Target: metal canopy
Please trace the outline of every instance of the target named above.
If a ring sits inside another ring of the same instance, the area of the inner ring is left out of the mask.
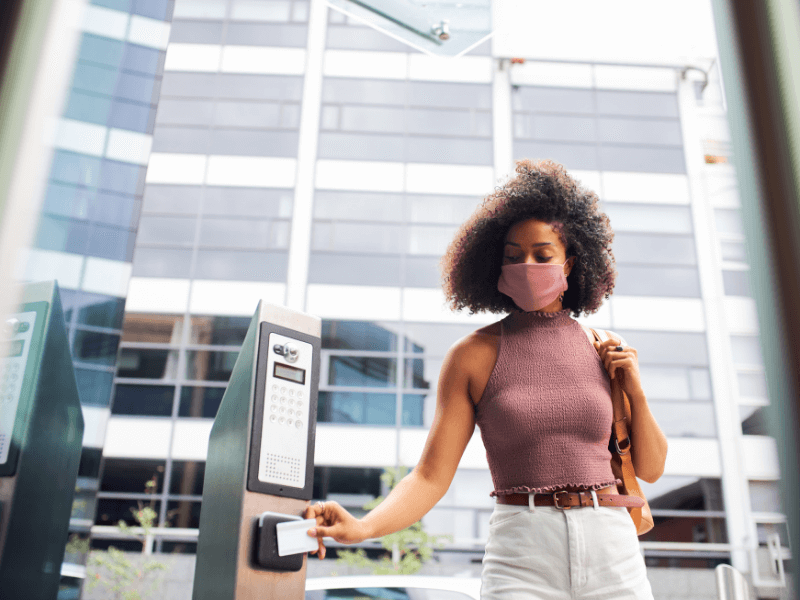
[[[326,0],[331,7],[356,19],[422,52],[435,56],[458,57],[492,36],[491,0],[447,0],[430,2],[425,0]]]

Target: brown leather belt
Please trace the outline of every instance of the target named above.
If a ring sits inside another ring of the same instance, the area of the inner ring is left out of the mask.
[[[534,506],[554,506],[559,509],[566,510],[575,507],[590,507],[595,506],[590,491],[572,492],[561,490],[550,493],[536,493],[534,497]],[[602,493],[598,490],[596,494],[599,506],[622,507],[640,507],[644,505],[644,501],[640,497],[626,495]],[[505,495],[497,495],[497,504],[529,505],[529,494],[516,493]]]

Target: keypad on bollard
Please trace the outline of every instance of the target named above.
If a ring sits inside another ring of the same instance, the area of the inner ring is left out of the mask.
[[[3,327],[0,336],[7,349],[5,356],[0,356],[0,464],[5,464],[8,459],[9,448],[21,395],[26,365],[32,339],[36,312],[27,312],[12,315],[1,322]]]

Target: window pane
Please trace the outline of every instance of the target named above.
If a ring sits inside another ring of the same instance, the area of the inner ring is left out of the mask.
[[[181,461],[175,460],[172,464],[172,472],[169,493],[176,495],[202,495],[205,466],[205,462],[201,461]]]
[[[676,120],[660,120],[617,118],[598,118],[598,127],[599,139],[601,143],[623,144],[638,144],[676,146],[680,146],[682,142],[680,123]]]
[[[523,114],[517,113],[514,117],[514,137],[519,138],[525,138],[541,140],[560,141],[595,142],[597,137],[597,126],[595,117],[546,115]]]
[[[75,373],[81,404],[88,406],[108,406],[111,399],[111,392],[113,384],[113,372],[95,370],[76,367]]]
[[[456,231],[456,227],[418,226],[410,226],[408,229],[408,252],[411,254],[434,255],[440,257],[446,250],[449,243],[451,242]]]
[[[751,480],[749,485],[751,508],[753,512],[781,512],[781,494],[779,485],[777,481],[759,481]]]
[[[204,208],[204,215],[220,215],[229,217],[238,216],[269,217],[286,219],[292,217],[293,190],[254,188],[209,187],[205,187]]]
[[[199,524],[201,508],[201,502],[181,501],[170,501],[167,505],[167,520],[170,527],[183,528],[199,528]]]
[[[684,206],[644,205],[612,203],[603,203],[603,210],[609,216],[614,231],[624,231],[664,233],[692,233],[692,227],[691,208]]]
[[[316,190],[314,201],[314,217],[318,219],[341,219],[345,216],[348,220],[357,221],[403,221],[403,196],[399,194],[388,194],[364,192],[341,192]]]
[[[187,363],[186,378],[192,380],[227,381],[230,377],[234,365],[238,357],[238,352],[210,351],[187,351]]]
[[[697,268],[668,268],[652,266],[643,267],[624,265],[617,266],[618,277],[615,283],[614,292],[621,295],[640,296],[681,297],[700,298],[700,289],[699,274]]]
[[[279,249],[288,247],[288,222],[250,219],[233,219],[211,218],[205,217],[201,223],[200,238],[199,242],[200,246],[221,248],[226,247],[248,249],[265,249],[270,248]]]
[[[431,390],[435,390],[441,368],[443,363],[440,359],[406,359],[405,366],[404,387],[409,388]]]
[[[190,343],[208,345],[231,345],[240,346],[243,342],[250,324],[251,319],[247,317],[199,316],[192,316],[190,320]]]
[[[160,248],[150,248],[138,246],[133,257],[132,276],[180,278],[189,278],[191,266],[192,250],[188,249]]]
[[[389,225],[345,223],[323,223],[315,222],[312,231],[312,250],[327,250],[353,252],[374,252],[399,254],[402,250],[402,227],[398,225]]]
[[[424,426],[424,409],[425,395],[411,394],[403,394],[402,417],[402,426]]]
[[[394,387],[396,383],[396,360],[391,358],[344,356],[331,356],[329,364],[329,384],[339,386],[376,387]]]
[[[220,44],[222,40],[223,23],[216,21],[193,21],[177,19],[172,19],[169,41],[172,43],[189,43]],[[159,103],[159,112],[161,109],[161,103]]]
[[[143,213],[166,213],[195,214],[199,212],[199,202],[203,194],[203,187],[184,185],[160,185],[148,184],[145,191],[143,206]]]
[[[491,165],[493,161],[493,142],[490,140],[462,138],[457,141],[451,138],[421,137],[406,137],[406,144],[407,148],[405,160],[411,162],[454,164],[475,165]]]
[[[149,460],[105,458],[103,462],[103,473],[100,485],[100,491],[108,492],[155,493],[161,493],[163,488],[163,477],[165,469],[165,464],[163,460]],[[155,487],[149,487],[150,481],[155,481]]]
[[[165,343],[176,345],[180,345],[183,323],[183,315],[170,315],[126,313],[123,326],[122,337],[123,342]]]
[[[741,214],[738,209],[715,209],[714,212],[716,228],[719,233],[723,233],[739,235],[744,235],[742,223]]]
[[[139,526],[134,517],[134,511],[138,511],[139,508],[137,500],[119,499],[99,498],[98,503],[96,524],[101,525],[116,526],[120,520],[124,521],[130,526]],[[131,543],[130,549],[141,552],[142,544],[139,540]],[[152,507],[158,514],[160,508],[160,501],[154,501]],[[124,548],[118,539],[111,542],[115,547]],[[150,502],[146,502],[145,505],[150,506]]]
[[[159,101],[156,121],[158,123],[184,125],[208,125],[212,122],[213,108],[213,102],[209,100],[171,99],[165,98]]]
[[[636,348],[638,352],[640,365],[680,365],[700,367],[708,366],[708,354],[705,333],[699,333],[647,332],[621,330],[616,332],[623,337],[631,346]]]
[[[309,283],[348,285],[397,286],[401,286],[401,260],[399,256],[368,256],[338,253],[312,253],[309,262]]]
[[[576,113],[591,114],[595,112],[595,105],[594,94],[592,90],[554,88],[526,86],[518,86],[513,89],[512,96],[513,109],[517,111],[536,112]]]
[[[127,43],[125,47],[122,66],[126,70],[133,71],[152,76],[157,76],[160,65],[164,55],[163,51],[135,44]]]
[[[654,514],[654,528],[649,532],[638,537],[640,541],[658,541],[700,543],[727,543],[727,535],[725,519],[720,517],[691,517],[659,516]]]
[[[207,127],[197,126],[181,126],[164,124],[158,126],[155,130],[152,148],[152,152],[181,153],[189,153],[210,154],[210,131]]]
[[[339,120],[341,130],[345,131],[364,132],[399,133],[404,131],[404,120],[405,110],[401,108],[360,106],[342,106],[341,111],[341,116]]]
[[[727,242],[723,241],[721,244],[721,249],[722,259],[726,261],[741,262],[747,262],[747,258],[746,254],[745,245],[743,242]]]
[[[750,278],[749,271],[735,270],[722,270],[724,290],[725,294],[731,296],[735,296],[752,297],[750,286]]]
[[[286,282],[287,266],[288,257],[286,252],[272,251],[263,252],[259,251],[208,250],[198,250],[197,255],[197,262],[194,275],[196,279],[210,279],[256,281],[269,281]]]
[[[737,379],[740,396],[745,397],[768,398],[767,387],[763,372],[752,373],[746,373],[738,372]]]
[[[672,402],[663,402],[649,401],[648,403],[657,422],[667,436],[682,437],[696,437],[711,438],[717,435],[713,405],[709,403],[686,403],[681,405],[678,411]]]
[[[168,379],[174,379],[177,374],[178,352],[171,350],[130,348],[123,348],[119,355],[117,376],[127,378]]]
[[[439,268],[439,257],[406,256],[404,260],[404,271],[402,284],[407,287],[432,288],[441,288],[441,274]]]
[[[694,239],[690,236],[668,235],[652,235],[628,233],[620,233],[615,236],[614,245],[614,251],[617,262],[624,264],[640,264],[644,263],[682,265],[696,265],[696,253]]]
[[[209,418],[215,418],[226,388],[208,387],[184,386],[181,390],[179,412],[179,416],[184,417]]]
[[[291,0],[270,0],[268,3],[261,0],[233,0],[231,15],[231,19],[273,21],[284,22],[289,21],[291,4]]]
[[[154,386],[121,384],[117,383],[115,390],[114,401],[112,405],[112,414],[129,415],[162,416],[170,416],[172,412],[174,393],[174,386]]]
[[[357,104],[399,105],[404,106],[406,102],[406,82],[396,81],[357,79],[335,78],[324,78],[323,82],[322,97],[322,102],[334,104],[342,104],[346,103]]]
[[[229,22],[225,43],[229,45],[242,45],[284,47],[300,47],[305,48],[307,39],[307,26],[303,25],[283,23],[278,25],[270,23],[241,23]]]
[[[480,199],[473,197],[465,197],[422,195],[407,195],[408,209],[409,215],[408,220],[412,222],[425,223],[443,223],[459,225],[470,216],[480,203]]]
[[[617,114],[645,116],[668,117],[678,118],[679,115],[677,97],[674,93],[617,91],[611,90],[596,90],[597,111],[601,114]]]
[[[543,141],[524,141],[516,140],[513,145],[514,156],[546,156],[560,163],[569,165],[570,169],[591,170],[599,170],[599,164],[596,146],[591,144],[547,142]]]
[[[390,394],[353,392],[331,392],[319,391],[318,422],[349,423],[372,425],[395,425],[396,394]]]
[[[211,129],[210,134],[209,150],[211,154],[257,156],[266,156],[295,158],[298,152],[299,132],[295,131],[271,131],[255,130]]]
[[[739,409],[742,433],[745,435],[758,435],[765,436],[770,435],[765,413],[765,407],[745,406],[740,405]]]
[[[360,350],[379,351],[393,351],[397,349],[398,337],[396,332],[398,328],[398,324],[389,324],[385,327],[377,323],[350,321],[336,321],[322,320],[322,349]]]
[[[324,132],[320,132],[318,143],[318,158],[346,159],[355,160],[372,160],[402,162],[406,161],[404,137],[400,135],[374,134],[370,135]]]
[[[483,115],[487,113],[477,113],[473,110],[462,110],[446,109],[442,110],[422,109],[408,109],[407,114],[407,132],[414,134],[429,135],[462,136],[491,135],[479,130],[477,119],[477,115]]]
[[[758,336],[735,336],[731,335],[730,339],[734,363],[746,365],[763,365],[763,360]]]
[[[81,37],[81,43],[79,51],[79,60],[87,61],[91,63],[98,63],[116,68],[118,67],[122,59],[125,43],[105,37],[103,37],[84,32]]]
[[[599,147],[598,152],[600,159],[600,169],[611,171],[626,171],[656,173],[685,173],[686,166],[682,147],[674,148],[651,148],[639,146],[613,146],[605,145]]]
[[[258,127],[271,128],[278,127],[280,116],[280,103],[235,102],[224,101],[216,103],[214,110],[214,123],[219,126],[258,128]]]
[[[423,324],[405,323],[405,352],[424,353],[434,356],[444,356],[454,342],[475,330],[475,326],[467,325]]]
[[[112,102],[110,98],[105,96],[73,89],[70,93],[64,117],[72,119],[106,126],[111,109]]]
[[[78,313],[78,323],[100,327],[119,329],[122,323],[125,303],[125,299],[121,298],[111,298],[104,296],[83,293],[82,305]]]
[[[119,336],[111,334],[80,330],[76,330],[73,346],[73,359],[78,361],[100,365],[113,366],[116,360],[119,343]]]
[[[411,106],[453,108],[477,108],[491,110],[492,106],[492,97],[491,86],[486,84],[460,83],[448,83],[413,81],[408,81],[408,88],[409,103]]]

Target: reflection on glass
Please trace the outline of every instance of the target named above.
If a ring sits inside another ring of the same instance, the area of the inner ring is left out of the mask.
[[[201,316],[192,316],[190,320],[190,343],[208,345],[231,345],[240,346],[243,342],[251,321],[249,317]]]
[[[118,361],[118,377],[125,378],[170,379],[174,379],[177,374],[178,352],[169,350],[155,349],[123,348]]]
[[[182,501],[170,501],[167,505],[167,521],[171,527],[182,528],[199,528],[199,523],[201,503],[181,500]]]
[[[179,345],[181,341],[183,322],[183,315],[144,314],[132,313],[127,313],[124,320],[122,336],[122,342],[160,343],[164,344]]]
[[[106,458],[104,462],[103,474],[100,484],[100,491],[109,492],[119,492],[144,493],[148,491],[152,493],[161,493],[163,485],[163,476],[165,469],[164,460],[119,459]],[[148,490],[147,483],[155,480],[156,487]]]
[[[113,366],[116,359],[119,342],[119,336],[115,335],[90,331],[78,330],[75,333],[75,337],[73,345],[73,359],[77,361],[109,366]]]
[[[408,388],[421,389],[428,389],[431,387],[430,383],[425,377],[425,371],[426,361],[422,359],[407,359],[405,362],[405,369],[404,386]]]
[[[108,406],[111,396],[111,391],[113,384],[113,373],[109,371],[96,370],[87,368],[82,368],[76,367],[75,372],[81,403],[82,405],[95,406]]]
[[[82,292],[81,305],[78,312],[78,321],[80,324],[117,329],[121,327],[124,311],[125,299],[121,298],[112,298],[105,296],[83,293]]]
[[[353,321],[322,321],[322,348],[354,350],[385,351],[393,351],[397,349],[397,338],[396,327],[389,324],[383,324]]]
[[[120,520],[124,521],[130,526],[139,526],[134,517],[134,511],[138,509],[138,505],[137,500],[125,499],[99,498],[98,503],[96,524],[103,525],[116,526]],[[160,500],[153,503],[152,508],[158,513],[160,509]],[[142,550],[142,542],[134,542],[134,549]],[[145,505],[150,506],[149,501]],[[120,547],[115,542],[115,546]]]
[[[172,411],[175,386],[132,385],[126,384],[116,384],[111,414],[128,415],[159,416],[170,416]]]
[[[423,426],[424,402],[426,395],[408,394],[404,394],[402,408],[402,426]]]
[[[195,350],[186,352],[186,378],[192,380],[228,381],[232,372],[235,363],[238,357],[238,352],[212,351],[201,350],[193,351]]]
[[[199,461],[177,461],[173,461],[171,479],[169,490],[170,494],[183,496],[192,495],[202,495],[204,476],[205,462]]]
[[[318,422],[345,423],[375,425],[395,425],[396,394],[391,393],[349,392],[326,392],[320,391],[318,401]]]
[[[396,384],[396,360],[391,358],[348,356],[331,356],[329,364],[329,384],[340,386],[381,387],[390,387]]]
[[[317,466],[314,470],[314,482],[313,497],[317,499],[325,499],[332,495],[341,496],[367,496],[374,498],[382,494],[380,477],[383,469]]]
[[[179,412],[179,416],[184,417],[215,418],[226,388],[216,387],[184,386],[181,390]]]

